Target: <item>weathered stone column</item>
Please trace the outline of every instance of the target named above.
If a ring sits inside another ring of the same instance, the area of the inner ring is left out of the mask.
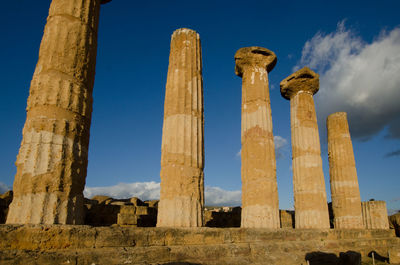
[[[27,104],[27,117],[23,131],[23,138],[16,163],[17,171],[14,182],[14,198],[10,206],[7,223],[83,224],[83,192],[87,170],[90,127],[92,107],[92,91],[94,82],[97,46],[97,33],[101,0],[53,0],[50,7],[49,14],[39,52],[39,58],[31,84],[30,93]]]
[[[281,95],[286,99],[290,100],[291,118],[292,150],[293,183],[294,189],[295,219],[295,228],[312,228],[325,229],[330,228],[325,185],[320,152],[320,142],[316,114],[313,96],[319,89],[319,75],[306,67],[291,75],[282,81],[280,85],[281,89]]]
[[[204,165],[204,151],[203,132],[204,128],[203,111],[203,95],[201,49],[199,34],[189,29],[182,28],[175,31],[172,35],[165,99],[161,162],[161,187],[157,223],[157,227],[199,227],[203,225],[204,187],[203,169]]]
[[[332,203],[334,218],[334,227],[340,229],[364,228],[361,209],[361,201],[353,150],[347,119],[347,114],[344,112],[338,112],[328,116],[327,121],[328,145],[328,152],[330,172],[330,180]]]
[[[242,204],[241,227],[280,228],[279,211],[279,205],[276,176],[276,165],[273,134],[272,129],[272,121],[268,82],[268,72],[274,68],[277,60],[276,55],[271,51],[267,49],[259,47],[246,47],[238,50],[235,55],[235,73],[242,78],[242,115],[241,138],[242,147],[241,152],[241,156],[242,166],[241,170],[242,182]]]
[[[389,229],[389,224],[387,210],[385,201],[367,201],[361,203],[363,221],[365,229]]]

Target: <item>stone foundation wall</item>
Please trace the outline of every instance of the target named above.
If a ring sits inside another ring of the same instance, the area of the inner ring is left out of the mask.
[[[385,258],[399,258],[400,239],[395,237],[393,230],[316,230],[282,229],[278,230],[260,229],[228,228],[223,229],[213,228],[156,228],[65,226],[60,225],[44,226],[0,225],[0,264],[142,264],[183,264],[226,264],[306,264],[306,257],[339,259],[340,252],[354,251],[364,258],[372,251]]]

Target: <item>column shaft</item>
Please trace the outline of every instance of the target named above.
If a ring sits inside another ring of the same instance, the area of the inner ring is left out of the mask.
[[[242,134],[241,138],[242,146],[241,156],[242,164],[241,172],[242,178],[242,204],[241,227],[253,227],[276,228],[280,228],[279,213],[279,203],[276,176],[276,165],[273,134],[272,129],[272,121],[269,92],[268,83],[268,75],[267,70],[263,67],[253,66],[255,67],[248,67],[244,70],[242,78]]]
[[[178,29],[173,34],[171,40],[171,47],[165,98],[162,145],[161,164],[161,187],[157,226],[162,227],[195,227],[203,225],[204,187],[203,169],[204,165],[204,151],[203,132],[204,128],[203,111],[203,96],[201,50],[199,35],[195,31],[187,29]]]
[[[295,211],[295,224],[296,228],[329,228],[329,218],[327,204],[325,185],[320,152],[320,142],[314,102],[312,93],[304,91],[300,91],[293,95],[290,100],[291,114],[292,150],[292,158]]]
[[[10,208],[7,223],[83,224],[83,195],[88,159],[88,151],[92,105],[92,92],[94,81],[97,46],[97,31],[100,7],[100,0],[52,0],[48,18],[40,48],[39,58],[32,81],[27,106],[27,117],[23,132],[23,138],[16,163],[17,169],[14,184],[14,198]]]
[[[328,152],[330,171],[330,179],[332,203],[334,218],[334,227],[340,229],[364,228],[361,209],[361,201],[358,182],[355,162],[353,150],[347,119],[346,113],[342,112],[330,114],[327,119],[328,145]]]

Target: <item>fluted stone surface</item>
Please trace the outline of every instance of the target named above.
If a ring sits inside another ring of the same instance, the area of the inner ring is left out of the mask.
[[[161,162],[161,182],[160,201],[158,209],[157,227],[197,227],[203,225],[204,188],[203,170],[204,166],[204,153],[203,132],[204,128],[203,111],[203,95],[201,49],[199,34],[192,30],[183,28],[175,31],[172,35],[165,99]]]
[[[235,60],[236,66],[235,71],[238,76],[242,77],[242,112],[241,141],[242,145],[241,154],[242,166],[241,170],[242,180],[242,204],[241,227],[280,228],[279,211],[279,205],[276,175],[276,165],[273,134],[272,129],[272,120],[270,102],[268,76],[268,72],[272,70],[276,63],[277,59],[275,54],[271,51],[267,49],[259,47],[246,47],[238,50],[235,55]]]
[[[53,0],[50,7],[48,18],[40,48],[39,59],[31,82],[30,93],[27,104],[27,117],[23,131],[23,138],[16,163],[17,171],[14,182],[14,197],[6,223],[83,224],[83,195],[88,159],[88,151],[92,105],[92,91],[94,82],[97,46],[97,32],[101,0]]]
[[[313,96],[319,89],[319,75],[306,67],[296,72],[285,79],[280,84],[282,96],[290,101],[292,145],[292,157],[293,177],[295,216],[295,228],[321,228],[325,229],[330,228],[324,177],[322,166],[322,161],[320,153],[320,142],[316,114]]]
[[[389,224],[387,210],[385,201],[367,201],[365,202],[361,202],[362,214],[364,226],[367,229],[389,229]]]
[[[340,229],[364,228],[361,209],[361,201],[356,168],[352,144],[347,119],[347,114],[344,112],[337,112],[328,116],[327,121],[328,145],[328,152],[330,172],[330,180],[332,204],[334,219],[334,227]]]

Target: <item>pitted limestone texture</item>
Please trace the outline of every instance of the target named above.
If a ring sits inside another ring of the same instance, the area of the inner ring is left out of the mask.
[[[389,223],[386,205],[386,201],[367,201],[361,203],[363,222],[366,229],[389,229]]]
[[[290,100],[292,150],[293,184],[294,194],[295,218],[295,224],[296,228],[329,228],[329,218],[325,186],[320,149],[320,142],[316,114],[313,96],[319,89],[319,75],[307,67],[305,67],[292,74],[280,83],[281,91],[281,95],[286,99]]]
[[[242,206],[241,227],[280,228],[279,213],[279,204],[276,175],[276,164],[272,124],[272,118],[269,91],[268,72],[272,70],[276,63],[277,59],[275,54],[271,51],[265,48],[259,47],[246,47],[238,50],[235,55],[235,73],[242,78],[242,113],[241,140],[242,146],[241,153],[242,169],[241,167],[242,183]]]
[[[390,257],[395,262],[396,254],[399,258],[400,239],[395,237],[392,230],[371,230],[359,229],[349,230],[329,229],[325,230],[311,229],[306,230],[290,229],[276,229],[210,228],[157,228],[115,227],[63,226],[56,225],[50,226],[32,226],[0,225],[0,261],[1,265],[52,264],[169,264],[201,264],[206,265],[227,264],[232,265],[253,264],[292,265],[307,264],[305,257],[322,258],[329,253],[330,257],[336,257],[334,261],[321,259],[314,263],[315,259],[309,264],[357,264],[340,262],[341,252],[346,252],[350,249],[360,255],[363,259],[368,259],[367,255],[372,251],[385,258]]]
[[[361,209],[361,201],[355,161],[352,143],[349,130],[349,126],[347,120],[347,114],[344,112],[337,112],[328,116],[327,121],[328,147],[329,167],[332,204],[334,219],[334,227],[338,229],[364,228]]]
[[[172,35],[165,97],[161,160],[161,181],[160,200],[158,208],[157,227],[198,227],[203,225],[204,189],[204,179],[203,175],[204,161],[204,146],[203,133],[204,129],[203,106],[203,95],[201,49],[200,38],[198,33],[190,29],[183,28],[175,31]]]
[[[27,104],[27,116],[23,131],[23,138],[16,163],[17,171],[14,182],[14,199],[10,206],[7,223],[56,224],[83,224],[83,192],[87,168],[88,158],[89,135],[92,109],[92,91],[94,83],[97,46],[97,35],[100,7],[100,0],[53,0],[50,7],[49,14],[39,52],[39,59],[31,82],[30,93]]]

